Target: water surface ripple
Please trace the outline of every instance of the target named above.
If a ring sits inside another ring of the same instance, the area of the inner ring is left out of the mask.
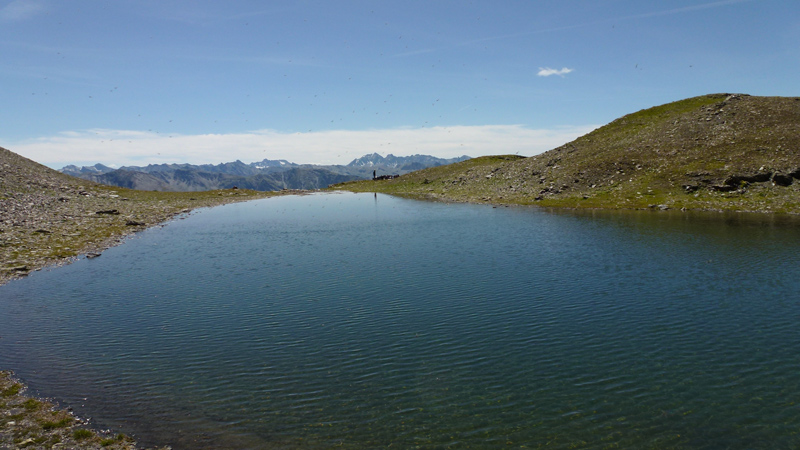
[[[39,393],[73,406],[78,414],[92,417],[97,425],[131,432],[145,444],[171,444],[175,448],[412,448],[496,448],[501,446],[568,448],[800,448],[800,332],[798,222],[767,217],[656,213],[572,212],[429,203],[362,194],[331,194],[268,199],[210,209],[146,232],[97,258],[32,276],[0,288],[0,367],[13,369]]]

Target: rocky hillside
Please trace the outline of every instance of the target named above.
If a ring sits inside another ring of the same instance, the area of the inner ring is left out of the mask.
[[[138,191],[105,186],[63,174],[0,147],[0,284],[50,264],[62,263],[82,254],[92,254],[119,241],[121,237],[149,226],[155,225],[175,215],[197,207],[210,206],[267,196],[271,194],[240,189],[212,191],[200,193],[171,193]]]
[[[800,214],[800,98],[768,97],[728,94],[714,94],[684,100],[640,111],[620,118],[568,144],[533,157],[523,158],[511,156],[478,158],[449,166],[423,170],[387,181],[347,183],[335,188],[365,191],[376,191],[461,201],[476,201],[576,207],[685,209],[788,212]]]

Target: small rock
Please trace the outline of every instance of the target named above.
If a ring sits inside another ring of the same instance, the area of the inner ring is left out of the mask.
[[[134,220],[129,220],[126,222],[126,226],[142,226],[147,225],[143,222],[139,222]]]
[[[97,211],[96,214],[118,215],[120,214],[118,210],[114,209],[110,209],[112,210],[105,210]]]
[[[101,256],[102,255],[100,253],[92,252],[86,254],[86,258],[91,259]]]

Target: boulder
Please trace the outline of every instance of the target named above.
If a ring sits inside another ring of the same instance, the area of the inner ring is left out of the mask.
[[[731,186],[739,186],[742,182],[753,183],[757,183],[770,181],[773,175],[771,172],[760,172],[755,174],[749,175],[734,175],[730,176],[725,180],[723,184]]]
[[[772,180],[775,185],[782,186],[790,186],[793,182],[793,177],[789,175],[781,174],[776,173],[775,175],[774,173]]]

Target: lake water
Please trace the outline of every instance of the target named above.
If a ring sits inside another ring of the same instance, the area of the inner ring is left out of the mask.
[[[177,448],[513,448],[798,448],[800,444],[800,225],[796,220],[752,215],[727,216],[664,212],[578,212],[421,202],[380,195],[344,193],[273,198],[204,210],[141,234],[98,258],[39,273],[0,288],[0,368],[12,369],[40,395],[53,397],[101,427],[132,433],[143,444],[170,444]]]

